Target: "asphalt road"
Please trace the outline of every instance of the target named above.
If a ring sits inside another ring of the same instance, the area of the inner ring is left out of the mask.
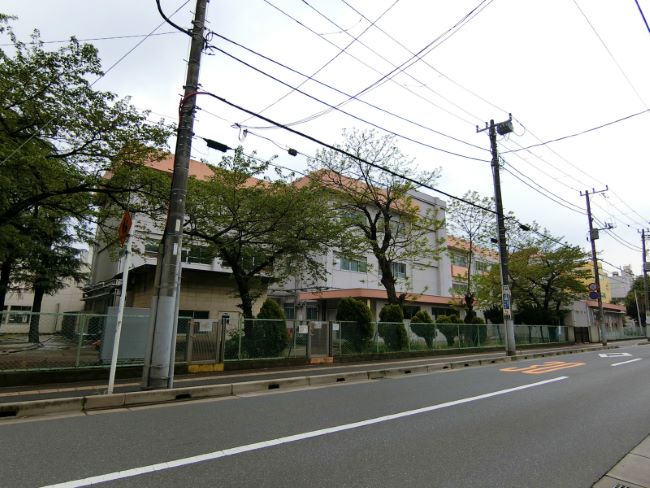
[[[100,486],[121,487],[453,487],[589,487],[650,433],[650,346],[630,346],[611,351],[600,351],[415,376],[284,392],[259,394],[222,399],[59,418],[0,422],[1,487],[85,486],[112,478]]]

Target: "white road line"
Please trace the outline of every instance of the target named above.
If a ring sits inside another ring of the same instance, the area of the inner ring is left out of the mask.
[[[105,482],[132,477],[140,475],[222,458],[284,444],[358,428],[411,416],[472,402],[536,387],[564,380],[568,376],[561,376],[555,378],[497,391],[416,409],[365,420],[269,440],[185,458],[150,465],[62,483],[45,486],[41,488],[70,488],[83,487]]]
[[[611,364],[611,366],[617,366],[626,364],[631,363],[642,360],[642,358],[636,358],[634,359],[622,362],[616,363]]]

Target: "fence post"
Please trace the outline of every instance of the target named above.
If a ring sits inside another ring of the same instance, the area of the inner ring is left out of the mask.
[[[83,343],[84,328],[86,320],[86,315],[81,315],[79,318],[81,319],[81,323],[77,326],[78,335],[77,350],[76,355],[75,368],[78,368],[80,364],[80,360],[81,350]]]
[[[242,314],[239,316],[238,325],[237,335],[238,337],[238,348],[237,359],[241,361],[241,356],[242,336],[242,321],[245,320]]]
[[[327,345],[328,357],[333,357],[334,355],[333,332],[333,325],[331,321],[328,321]]]
[[[311,343],[311,339],[312,323],[310,320],[307,324],[307,331],[306,352],[306,357],[309,361],[311,358],[311,348],[312,344]]]
[[[187,321],[187,325],[186,354],[186,361],[188,366],[192,363],[193,349],[193,324],[191,319]]]

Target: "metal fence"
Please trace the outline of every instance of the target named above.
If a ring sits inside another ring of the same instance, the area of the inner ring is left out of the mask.
[[[622,328],[608,327],[606,329],[606,334],[607,340],[613,340],[611,341],[629,339],[637,337],[642,338],[646,338],[646,329],[642,327],[635,327],[626,327]]]
[[[210,319],[195,319],[191,317],[178,317],[176,349],[176,363],[194,363],[271,358],[305,358],[388,353],[400,351],[434,351],[448,349],[468,349],[494,346],[503,348],[505,335],[502,325],[447,324],[373,323],[362,326],[354,322],[339,322],[256,319],[220,322]],[[28,328],[34,313],[13,311],[2,313],[0,323],[0,371],[100,367],[109,367],[116,321],[115,313],[106,315],[76,313],[38,315],[41,325],[47,322],[47,334],[40,334],[38,342],[29,342]],[[118,365],[141,365],[143,361],[149,318],[147,309],[127,309],[123,322]],[[515,325],[515,335],[517,346],[540,344],[560,344],[569,342],[569,328],[561,326]],[[607,330],[608,339],[613,340],[645,336],[645,330],[639,327]]]

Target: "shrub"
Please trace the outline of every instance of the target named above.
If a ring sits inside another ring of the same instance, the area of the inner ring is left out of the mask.
[[[484,344],[487,336],[487,329],[485,325],[485,321],[479,317],[473,317],[470,322],[464,326],[465,330],[465,339],[468,345],[474,346],[478,346]]]
[[[336,316],[336,321],[347,322],[354,322],[354,324],[345,324],[341,325],[341,330],[342,338],[346,339],[354,351],[359,352],[363,352],[371,343],[374,333],[372,322],[372,318],[370,310],[365,302],[352,298],[344,298],[338,304]]]
[[[433,348],[433,341],[435,337],[435,326],[429,313],[424,310],[420,310],[411,318],[411,330],[417,335],[425,340],[428,348]]]
[[[437,329],[444,335],[447,341],[447,345],[451,347],[454,345],[454,339],[458,334],[459,328],[456,324],[463,323],[457,315],[453,315],[449,316],[445,315],[441,315],[437,317],[436,324]]]
[[[403,321],[403,312],[400,306],[396,304],[386,304],[381,310],[379,315],[380,323],[378,324],[379,332],[389,350],[394,351],[402,350],[408,346],[408,336]]]
[[[249,349],[251,357],[276,357],[280,355],[288,345],[289,341],[289,337],[285,321],[284,313],[277,302],[271,299],[267,299],[263,304],[257,317],[253,324],[252,331],[252,338],[248,339],[249,343]]]

